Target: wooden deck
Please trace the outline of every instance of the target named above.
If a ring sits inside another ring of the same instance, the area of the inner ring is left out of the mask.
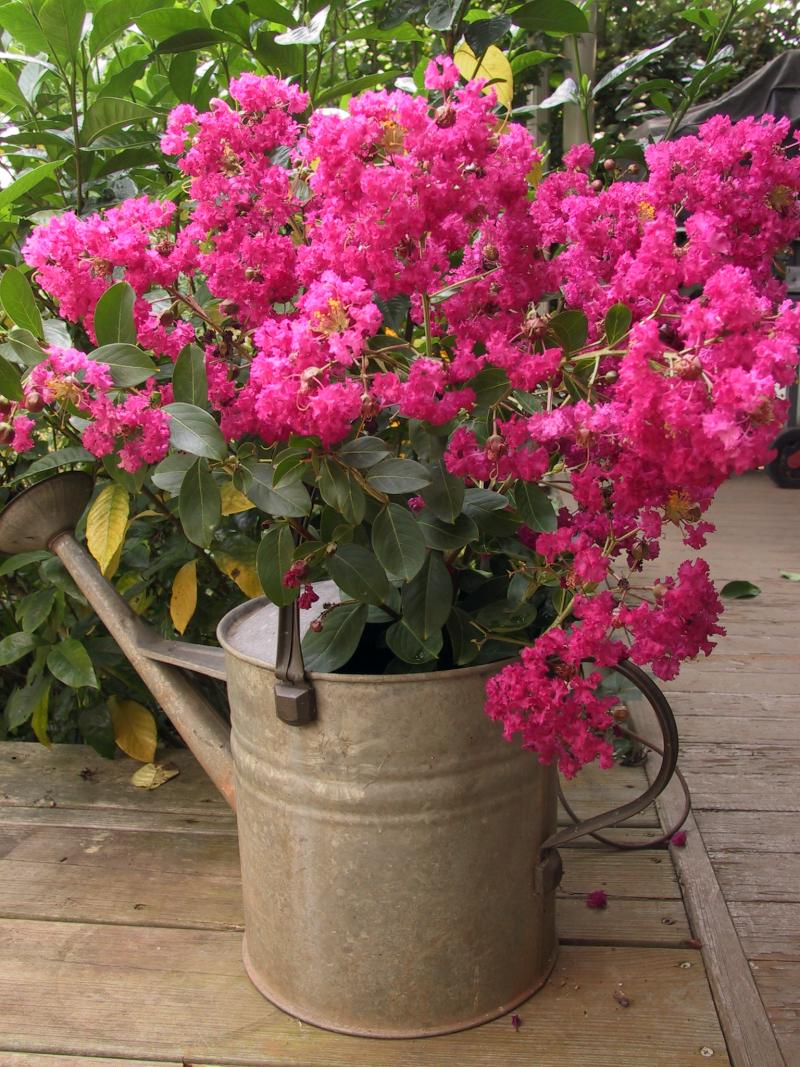
[[[779,578],[779,569],[800,570],[796,535],[790,524],[800,498],[753,477],[726,486],[716,513],[722,529],[713,552],[719,578],[748,577],[765,588],[762,598],[733,604],[728,618],[731,635],[709,663],[691,668],[671,690],[686,743],[684,763],[697,796],[697,825],[685,850],[673,849],[693,921],[691,927],[669,851],[617,853],[589,845],[562,850],[566,868],[558,910],[562,955],[548,987],[518,1010],[523,1026],[515,1032],[509,1018],[457,1035],[420,1041],[380,1042],[337,1036],[300,1023],[275,1009],[250,986],[240,963],[241,907],[234,821],[187,752],[173,754],[182,774],[151,793],[130,785],[131,760],[106,761],[80,746],[0,745],[0,1067],[110,1067],[114,1064],[234,1064],[261,1067],[689,1067],[696,1064],[772,1067],[769,1026],[743,960],[747,955],[789,1067],[800,1066],[800,944],[796,768],[798,748],[795,688],[800,682],[792,623],[800,587]],[[643,788],[644,770],[621,767],[607,773],[590,770],[570,789],[571,800],[582,814],[614,806]],[[628,835],[656,834],[657,816],[653,810],[633,820]],[[606,910],[587,909],[584,894],[602,887],[610,898]],[[707,976],[730,1037],[730,1059]]]

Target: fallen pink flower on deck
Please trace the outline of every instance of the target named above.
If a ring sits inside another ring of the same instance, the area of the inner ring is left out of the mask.
[[[589,892],[586,897],[586,906],[595,909],[603,909],[607,907],[608,900],[606,892],[601,889]]]
[[[522,1024],[521,1018],[517,1013],[511,1015],[511,1023],[513,1028],[515,1032],[519,1030]]]
[[[685,847],[687,840],[687,835],[686,831],[680,830],[671,836],[670,840],[670,844],[674,845],[677,847]]]

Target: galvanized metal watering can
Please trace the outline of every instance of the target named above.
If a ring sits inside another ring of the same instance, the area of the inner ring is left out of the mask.
[[[72,472],[51,478],[18,495],[0,514],[0,552],[13,553],[47,547],[57,555],[217,787],[237,813],[245,912],[244,964],[253,983],[270,1001],[299,1018],[336,1031],[375,1037],[416,1037],[447,1033],[489,1021],[519,1005],[545,982],[556,959],[555,892],[562,872],[557,846],[625,820],[646,806],[668,783],[677,760],[677,735],[669,706],[647,677],[629,664],[619,668],[641,689],[656,711],[665,741],[661,772],[643,796],[609,813],[556,832],[556,772],[507,741],[483,712],[484,682],[499,665],[399,676],[304,673],[297,610],[272,608],[262,597],[228,612],[217,629],[221,649],[162,639],[148,628],[104,578],[72,533],[93,489],[88,475]],[[228,681],[231,729],[187,679],[186,669]]]

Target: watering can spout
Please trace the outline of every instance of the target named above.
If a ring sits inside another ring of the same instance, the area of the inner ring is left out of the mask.
[[[184,668],[225,680],[224,654],[222,649],[163,639],[142,621],[99,571],[94,561],[73,536],[74,528],[92,493],[93,481],[87,474],[70,472],[43,481],[20,494],[0,512],[0,552],[11,554],[37,549],[49,549],[58,557],[186,743],[231,807],[235,808],[234,773],[228,725],[182,672]]]

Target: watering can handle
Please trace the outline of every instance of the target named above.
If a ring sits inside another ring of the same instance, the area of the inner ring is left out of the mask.
[[[559,884],[561,873],[561,862],[556,849],[582,836],[615,826],[639,813],[657,798],[669,783],[676,771],[679,745],[677,727],[671,707],[662,691],[644,671],[629,661],[622,661],[613,669],[626,678],[640,691],[655,713],[663,739],[662,760],[658,773],[647,790],[635,799],[608,811],[560,830],[546,839],[540,847],[540,856],[536,871],[537,886],[545,891]],[[647,842],[645,848],[657,844],[669,835]]]
[[[290,604],[279,607],[278,618],[278,630],[274,689],[277,717],[289,725],[299,726],[306,725],[316,719],[316,702],[313,686],[306,674],[302,654],[299,611],[297,599]]]

